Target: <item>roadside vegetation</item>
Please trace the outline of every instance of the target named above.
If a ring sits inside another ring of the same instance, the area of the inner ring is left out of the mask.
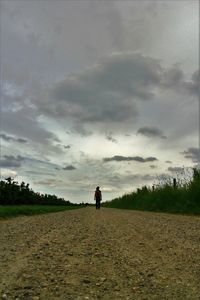
[[[71,209],[79,208],[84,207],[84,204],[75,204],[58,197],[54,195],[42,194],[43,193],[34,192],[29,186],[29,184],[25,184],[25,182],[21,182],[21,184],[15,181],[10,177],[5,180],[0,180],[0,218],[14,217],[20,215],[31,215],[44,213],[55,212]]]
[[[83,207],[84,206],[78,205],[65,206],[61,205],[7,205],[0,205],[0,218],[6,218],[15,217],[21,215],[29,215],[42,214],[46,213],[57,212],[72,209]]]
[[[104,203],[103,206],[108,207],[126,209],[142,210],[164,212],[198,214],[200,214],[200,170],[193,169],[193,174],[192,179],[188,180],[178,180],[171,178],[150,188],[150,187],[145,186],[135,192],[128,194],[123,195],[123,196]]]

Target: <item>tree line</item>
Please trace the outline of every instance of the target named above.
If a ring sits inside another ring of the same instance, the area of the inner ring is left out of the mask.
[[[64,200],[64,198],[59,198],[55,195],[43,194],[38,192],[34,192],[30,187],[29,183],[25,183],[23,180],[20,184],[16,181],[10,177],[0,181],[0,205],[14,205],[21,204],[25,205],[29,204],[48,205],[74,205],[69,201]]]

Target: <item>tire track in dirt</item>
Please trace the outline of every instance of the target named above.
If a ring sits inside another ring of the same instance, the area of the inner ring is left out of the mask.
[[[50,239],[50,235],[56,235],[56,230],[58,230],[57,222],[59,217],[58,213],[53,213],[55,214],[51,214],[51,220],[49,223],[49,215],[43,215],[28,217],[17,217],[17,218],[4,221],[0,221],[0,266],[1,264],[0,273],[0,291],[6,291],[6,286],[12,286],[13,283],[20,282],[19,286],[16,284],[15,288],[17,291],[22,281],[25,290],[29,290],[29,283],[26,284],[26,282],[30,281],[31,277],[29,270],[29,261],[32,257],[36,261],[40,255],[41,249],[47,246]],[[70,210],[69,216],[71,212]]]
[[[185,216],[113,209],[102,209],[98,212],[92,207],[78,210],[30,217],[21,217],[7,221],[0,221],[0,255],[1,261],[0,275],[2,279],[0,284],[1,294],[6,293],[8,299],[28,300],[81,299],[189,299],[200,299],[200,217]]]

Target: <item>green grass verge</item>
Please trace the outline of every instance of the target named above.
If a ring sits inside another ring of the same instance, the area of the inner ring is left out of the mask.
[[[64,206],[44,205],[0,205],[0,217],[1,219],[13,217],[16,217],[20,215],[32,215],[49,213],[62,211],[80,208],[84,207],[80,205]]]

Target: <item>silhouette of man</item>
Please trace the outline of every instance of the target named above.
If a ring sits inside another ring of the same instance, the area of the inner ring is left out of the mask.
[[[96,200],[96,209],[100,209],[100,203],[102,199],[102,195],[100,190],[98,185],[96,188],[96,190],[94,196],[94,200]]]

